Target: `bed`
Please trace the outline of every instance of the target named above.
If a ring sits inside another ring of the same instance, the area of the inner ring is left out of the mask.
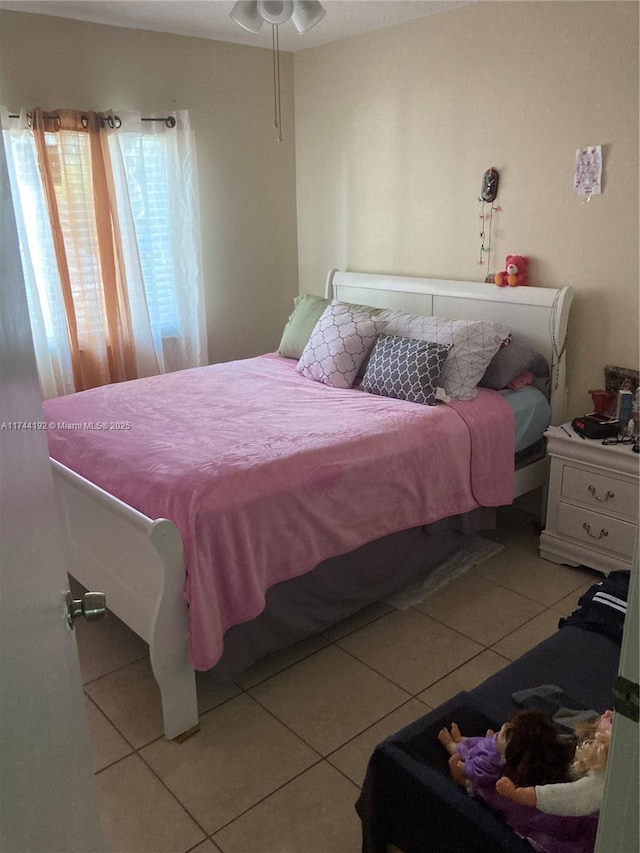
[[[444,558],[464,532],[486,524],[489,510],[546,482],[544,454],[520,462],[514,474],[513,409],[494,391],[480,388],[474,401],[426,407],[349,390],[328,389],[299,375],[292,360],[271,353],[255,359],[149,378],[45,402],[53,471],[69,546],[70,572],[84,587],[106,591],[109,608],[149,644],[152,668],[161,693],[165,735],[174,739],[197,727],[195,669],[212,669],[229,678],[265,651],[322,628],[385,594],[423,568],[425,540],[434,563]],[[330,271],[325,294],[342,301],[418,315],[500,323],[518,340],[537,348],[550,366],[548,401],[551,423],[565,419],[565,344],[572,289],[504,288],[475,283]],[[202,540],[202,514],[190,517],[185,509],[207,485],[207,541]],[[230,560],[229,579],[222,588],[211,581],[210,566]],[[160,437],[146,434],[145,415],[154,411],[165,425]],[[175,491],[161,496],[160,473],[175,477]],[[214,491],[203,481],[210,468],[221,476]],[[446,444],[451,455],[446,470],[435,473]],[[191,399],[201,396],[210,409],[191,412]],[[323,443],[322,455],[306,441],[310,431]],[[182,464],[194,453],[199,460],[196,475]],[[414,468],[422,466],[430,475],[413,482]],[[220,496],[241,507],[232,516]],[[161,386],[170,395],[172,409],[159,394]],[[211,443],[215,460],[201,455]],[[136,430],[125,426],[132,411]],[[264,445],[271,454],[266,460],[259,452]],[[295,496],[288,495],[289,482],[297,487]],[[429,445],[422,438],[428,421]]]

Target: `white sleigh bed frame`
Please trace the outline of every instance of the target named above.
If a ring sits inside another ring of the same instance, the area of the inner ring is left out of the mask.
[[[198,727],[195,674],[188,657],[188,609],[183,593],[185,570],[181,537],[173,523],[165,519],[150,519],[56,461],[51,462],[69,549],[69,572],[87,588],[106,592],[108,608],[149,644],[151,665],[161,694],[165,736],[172,739],[187,735]],[[573,297],[572,288],[500,288],[490,284],[330,271],[325,294],[346,301],[413,313],[460,319],[494,320],[510,328],[515,338],[533,345],[545,356],[551,367],[550,403],[554,425],[563,422],[566,405],[565,364],[564,355],[569,311]],[[516,472],[514,498],[546,483],[547,459],[541,459]]]

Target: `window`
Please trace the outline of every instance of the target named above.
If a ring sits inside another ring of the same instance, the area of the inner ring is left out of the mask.
[[[143,126],[139,115],[128,113],[118,118],[119,129],[109,128],[97,113],[85,114],[63,111],[52,116],[38,112],[31,128],[23,115],[4,132],[38,365],[44,397],[97,385],[206,363],[206,341],[201,273],[198,206],[195,190],[195,151],[187,113],[178,113],[173,126]]]
[[[179,334],[179,310],[175,296],[176,288],[171,254],[172,234],[166,150],[161,136],[132,139],[125,136],[122,141],[122,151],[145,289],[152,326],[160,330],[163,336],[174,336]]]

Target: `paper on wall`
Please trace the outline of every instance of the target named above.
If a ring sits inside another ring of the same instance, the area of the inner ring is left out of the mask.
[[[576,150],[575,166],[574,189],[575,194],[581,196],[588,196],[601,194],[602,158],[601,145],[595,145]]]

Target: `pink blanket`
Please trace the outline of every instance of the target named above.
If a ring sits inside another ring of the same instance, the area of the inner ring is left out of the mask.
[[[47,431],[51,456],[151,518],[167,517],[177,525],[184,543],[187,574],[185,596],[190,608],[190,656],[195,669],[209,669],[221,658],[224,630],[258,615],[264,608],[266,590],[274,584],[309,571],[323,560],[349,551],[377,537],[487,505],[510,504],[513,493],[514,424],[512,410],[497,392],[481,388],[475,401],[430,407],[371,395],[360,391],[332,389],[296,374],[295,363],[274,354],[102,387],[45,402],[45,418],[60,425]]]

